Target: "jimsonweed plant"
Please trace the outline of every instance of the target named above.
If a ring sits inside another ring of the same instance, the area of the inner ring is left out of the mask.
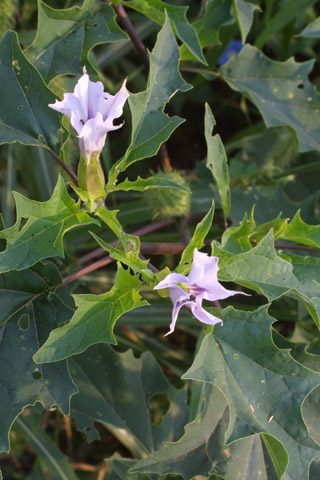
[[[320,104],[318,85],[319,8],[315,1],[209,0],[204,1],[120,0],[46,0],[6,0],[0,7],[0,184],[1,188],[0,275],[0,472],[4,479],[123,480],[205,480],[317,480],[320,476],[320,256],[319,198]]]

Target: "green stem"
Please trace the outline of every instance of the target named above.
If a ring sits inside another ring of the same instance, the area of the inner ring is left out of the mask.
[[[281,173],[277,174],[273,176],[273,179],[278,179],[283,178],[287,176],[296,174],[305,173],[311,171],[315,169],[320,169],[320,161],[316,161],[304,165],[300,165],[292,168]]]

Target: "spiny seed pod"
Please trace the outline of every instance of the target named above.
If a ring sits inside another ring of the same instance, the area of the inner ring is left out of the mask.
[[[165,188],[161,187],[157,188],[150,188],[144,192],[146,202],[148,208],[152,214],[152,219],[171,219],[180,217],[189,213],[191,206],[191,195],[190,191],[169,187]],[[188,187],[188,185],[184,178],[176,171],[169,172],[159,172],[153,175],[155,177],[159,177],[164,178],[177,184],[184,187]]]

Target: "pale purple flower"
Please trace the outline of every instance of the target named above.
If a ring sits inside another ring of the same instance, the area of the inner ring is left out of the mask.
[[[114,120],[122,115],[123,111],[123,107],[129,95],[126,86],[126,79],[116,95],[112,95],[105,92],[102,82],[91,82],[84,66],[82,76],[77,83],[74,89],[74,93],[65,93],[62,101],[57,101],[53,104],[49,104],[49,107],[69,117],[71,121],[71,124],[78,134],[80,148],[83,156],[89,164],[91,157],[98,159],[105,143],[107,132],[118,129],[124,124],[113,125]]]
[[[170,330],[166,335],[171,334],[174,330],[177,319],[180,309],[184,306],[188,307],[191,311],[194,317],[203,323],[211,325],[218,323],[223,324],[223,321],[208,312],[202,308],[202,303],[203,299],[211,301],[221,300],[237,294],[246,294],[242,292],[229,290],[225,289],[219,282],[217,276],[219,268],[218,265],[218,257],[212,256],[211,258],[208,254],[200,252],[195,247],[194,251],[193,262],[188,276],[176,273],[170,273],[168,276],[153,288],[158,289],[169,288],[171,299],[173,303],[172,321],[170,325]]]

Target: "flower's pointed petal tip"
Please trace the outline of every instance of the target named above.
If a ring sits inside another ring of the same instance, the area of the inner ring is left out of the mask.
[[[84,64],[82,71],[83,71],[83,75],[87,75],[87,70],[85,65]]]
[[[168,333],[167,331],[166,335],[165,333],[164,336],[167,336],[173,333],[174,331],[174,329],[170,329]]]
[[[191,306],[191,310],[194,317],[202,323],[212,325],[214,325],[218,323],[223,323],[221,319],[211,314],[204,309],[198,304],[195,301]]]
[[[157,290],[159,289],[170,288],[168,287],[174,286],[178,283],[189,283],[189,279],[185,276],[181,274],[175,273],[170,273],[161,281],[153,288]]]

